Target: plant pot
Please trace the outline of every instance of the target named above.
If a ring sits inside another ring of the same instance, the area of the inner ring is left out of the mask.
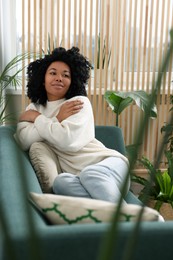
[[[171,205],[172,204],[166,203],[162,203],[161,208],[160,206],[159,212],[163,217],[165,221],[168,220],[173,220],[173,209]],[[155,209],[155,206],[157,201],[155,200],[149,200],[147,204],[147,206]]]

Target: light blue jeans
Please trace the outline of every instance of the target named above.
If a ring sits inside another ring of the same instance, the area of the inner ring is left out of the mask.
[[[88,166],[83,169],[79,175],[76,175],[68,173],[62,173],[57,176],[53,184],[53,191],[55,194],[62,195],[91,198],[113,202],[115,203],[118,202],[121,195],[122,186],[126,177],[128,173],[128,167],[126,163],[120,158],[113,157],[109,157],[98,163],[93,165]],[[130,187],[130,177],[126,190],[126,194]]]

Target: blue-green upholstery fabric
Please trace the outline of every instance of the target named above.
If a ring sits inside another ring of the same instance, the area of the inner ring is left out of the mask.
[[[125,148],[124,141],[121,128],[114,126],[96,126],[95,129],[95,134],[96,138],[102,142],[105,146],[109,148],[114,149],[125,155],[126,153]]]
[[[17,146],[13,136],[15,129],[14,127],[2,126],[0,129],[0,260],[68,260],[97,260],[101,249],[103,248],[103,242],[111,224],[100,223],[102,224],[87,224],[52,226],[47,224],[42,217],[28,202],[27,196],[29,191],[41,193],[41,189],[33,169],[29,161],[27,153],[25,153]],[[173,250],[172,244],[173,236],[173,221],[164,223],[158,222],[142,222],[139,229],[139,234],[135,240],[131,237],[134,230],[134,223],[118,223],[118,235],[114,243],[116,250],[116,255],[111,259],[121,260],[126,249],[126,244],[130,241],[134,241],[133,260],[146,260],[161,259],[172,260]],[[128,203],[140,203],[132,193],[128,193]],[[106,129],[104,129],[103,133],[106,133]],[[120,138],[115,135],[116,139]]]

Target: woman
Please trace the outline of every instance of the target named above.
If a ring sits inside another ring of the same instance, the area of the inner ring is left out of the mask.
[[[114,202],[118,201],[121,195],[121,188],[124,180],[128,172],[128,162],[127,158],[118,152],[107,148],[95,138],[95,129],[92,108],[89,100],[87,96],[85,87],[90,76],[91,63],[79,52],[79,48],[73,47],[68,50],[60,47],[55,49],[50,55],[46,55],[43,59],[39,59],[29,64],[28,69],[28,76],[27,93],[32,103],[27,107],[25,112],[20,116],[17,128],[16,137],[23,150],[33,150],[34,143],[45,142],[55,154],[61,168],[61,173],[56,173],[57,176],[53,182],[52,189],[55,194],[71,196],[86,197]],[[130,181],[127,188],[128,193]]]

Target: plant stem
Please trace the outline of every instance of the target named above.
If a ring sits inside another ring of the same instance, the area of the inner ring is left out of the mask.
[[[117,128],[119,124],[119,116],[117,112],[116,114],[116,124]]]

